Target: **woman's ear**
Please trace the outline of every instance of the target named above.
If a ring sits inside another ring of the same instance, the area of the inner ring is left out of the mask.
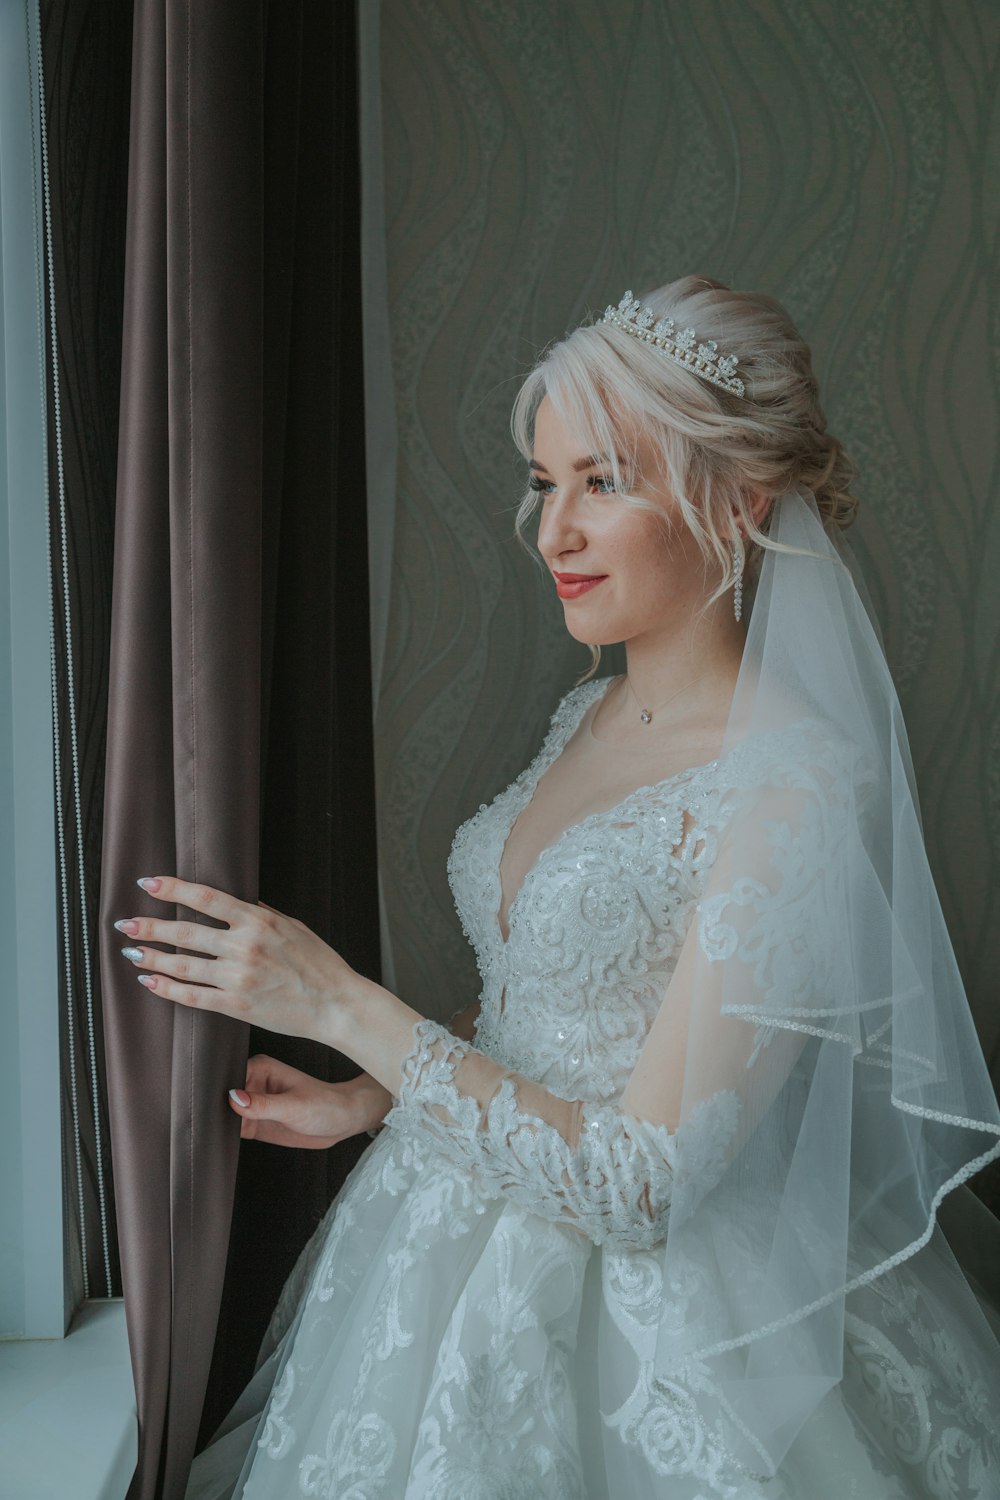
[[[760,487],[747,484],[743,486],[743,491],[749,502],[750,511],[755,525],[759,530],[769,511],[773,498],[767,491]]]

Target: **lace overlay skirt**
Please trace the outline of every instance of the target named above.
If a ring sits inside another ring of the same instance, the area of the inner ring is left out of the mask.
[[[249,1384],[193,1466],[185,1500],[289,1500],[298,1495],[334,1500],[544,1500],[854,1500],[985,1500],[1000,1493],[994,1454],[969,1452],[974,1439],[956,1424],[948,1465],[934,1462],[931,1433],[917,1431],[926,1409],[927,1374],[866,1340],[861,1319],[846,1342],[844,1383],[828,1394],[802,1430],[777,1477],[765,1483],[739,1475],[690,1415],[682,1392],[652,1387],[649,1378],[660,1290],[658,1251],[602,1251],[570,1226],[552,1223],[511,1202],[479,1194],[469,1177],[399,1131],[387,1127],[371,1142],[303,1251],[282,1290]]]

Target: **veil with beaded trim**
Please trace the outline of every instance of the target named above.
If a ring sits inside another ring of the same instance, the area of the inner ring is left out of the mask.
[[[677,1003],[663,1010],[686,1035],[673,1197],[663,1258],[665,1297],[657,1341],[655,1377],[666,1384],[682,1379],[709,1428],[723,1426],[739,1459],[761,1475],[773,1474],[810,1413],[842,1376],[844,1341],[851,1334],[877,1342],[884,1317],[895,1317],[899,1303],[884,1296],[895,1268],[909,1260],[918,1367],[920,1322],[941,1308],[960,1335],[963,1368],[1000,1390],[1000,1352],[994,1332],[935,1224],[945,1196],[1000,1154],[1000,1115],[927,859],[911,758],[901,710],[860,570],[845,537],[827,532],[810,491],[792,491],[777,499],[722,750],[797,721],[810,728],[815,751],[766,785],[733,791],[736,798],[672,981]],[[729,1090],[739,1102],[740,1124],[725,1155],[705,1167],[691,1123],[705,1101]],[[978,1224],[1000,1246],[1000,1226],[984,1210]]]

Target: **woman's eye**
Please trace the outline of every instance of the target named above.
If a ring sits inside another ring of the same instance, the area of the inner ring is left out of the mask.
[[[614,480],[609,476],[589,476],[586,481],[586,488],[591,489],[597,489],[599,493],[606,494],[615,493]],[[550,494],[555,487],[555,483],[551,481],[544,481],[532,475],[528,481],[529,488],[537,493],[545,495]]]

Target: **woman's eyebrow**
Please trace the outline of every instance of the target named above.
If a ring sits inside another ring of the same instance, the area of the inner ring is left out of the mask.
[[[586,468],[600,466],[606,464],[610,461],[606,456],[592,455],[574,461],[572,466],[575,471],[581,471]],[[529,465],[532,469],[549,472],[544,465],[532,458]],[[619,456],[619,463],[622,465],[623,461]]]

